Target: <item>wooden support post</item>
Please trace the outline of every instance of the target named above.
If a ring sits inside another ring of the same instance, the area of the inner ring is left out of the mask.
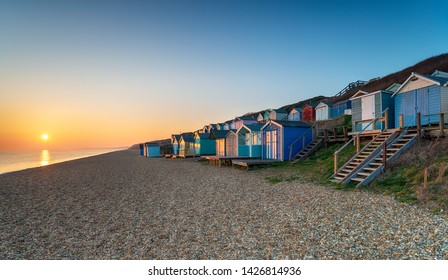
[[[376,121],[373,121],[372,124],[372,130],[376,130],[377,129],[376,125]]]
[[[335,142],[337,139],[337,129],[335,128],[333,128],[333,133]]]
[[[336,153],[334,153],[334,171],[335,175],[338,169],[338,154]]]
[[[424,186],[423,184],[424,190],[426,190],[427,184],[427,168],[425,168],[424,171]]]
[[[349,141],[348,140],[348,127],[346,126],[343,127],[344,133],[345,142]]]
[[[401,114],[399,116],[399,125],[402,130],[404,127],[404,116],[405,115]]]
[[[417,133],[418,141],[420,141],[421,135],[421,116],[420,112],[416,114],[416,119],[417,129]]]
[[[327,129],[324,129],[324,137],[325,141],[327,141],[328,133],[327,134]]]
[[[444,136],[444,113],[440,113],[439,116],[439,122],[440,136]]]
[[[383,144],[383,170],[387,169],[386,168],[387,162],[387,147],[386,140]]]
[[[360,138],[359,133],[356,137],[356,148],[358,154],[360,151]]]
[[[389,129],[389,123],[388,125],[389,119],[389,114],[387,109],[384,114],[384,129],[387,130]]]

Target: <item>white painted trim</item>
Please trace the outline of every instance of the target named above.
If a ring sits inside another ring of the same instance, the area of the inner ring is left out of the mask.
[[[361,90],[359,91],[348,100],[351,100],[363,97],[364,96],[365,96],[370,94],[372,94],[365,91],[361,91]],[[362,93],[364,95],[359,95],[359,96],[357,95]]]

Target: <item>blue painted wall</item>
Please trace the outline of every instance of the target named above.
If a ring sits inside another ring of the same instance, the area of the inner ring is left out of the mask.
[[[215,155],[216,153],[216,140],[208,139],[201,139],[195,138],[195,154],[198,155]]]
[[[173,153],[174,155],[178,155],[179,153],[179,144],[177,143],[173,143],[172,145],[173,149]]]
[[[283,140],[284,138],[283,159],[286,160],[290,160],[290,151],[289,146],[300,137],[305,134],[305,146],[309,144],[312,140],[312,130],[309,130],[309,127],[284,127],[284,131]],[[292,147],[292,154],[291,152],[292,157],[294,156],[304,148],[303,144],[303,140],[299,140],[299,141],[295,143]]]
[[[335,104],[331,107],[330,108],[330,118],[336,118],[345,114],[345,110],[348,109],[352,109],[351,100],[347,100],[346,102],[342,102],[337,104]]]
[[[156,145],[158,146],[148,146],[147,149],[147,156],[150,157],[159,157],[160,155],[160,146]]]

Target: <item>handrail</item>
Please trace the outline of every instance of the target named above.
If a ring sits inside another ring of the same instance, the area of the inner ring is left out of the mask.
[[[289,152],[289,161],[293,160],[292,159],[292,149],[293,145],[295,145],[299,140],[303,139],[303,145],[302,149],[306,148],[305,147],[305,138],[304,138],[307,134],[308,132],[314,128],[314,126],[312,126],[307,130],[298,138],[292,143],[288,146]],[[313,139],[315,138],[313,137],[312,137]]]
[[[341,147],[341,148],[334,152],[334,173],[333,175],[337,173],[338,168],[337,167],[337,155],[351,143],[354,141],[355,137],[351,137],[353,138]],[[377,117],[374,119],[359,132],[356,134],[356,138],[372,124],[382,118],[383,118],[383,116],[389,109],[390,108],[385,108],[381,113],[379,117]]]

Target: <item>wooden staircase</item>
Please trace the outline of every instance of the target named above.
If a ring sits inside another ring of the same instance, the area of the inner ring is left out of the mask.
[[[293,157],[294,162],[297,162],[305,159],[311,155],[320,147],[324,140],[324,138],[322,137],[317,137],[296,155]]]
[[[384,168],[384,164],[383,149],[374,157],[374,158],[363,164],[359,171],[354,174],[350,177],[350,181],[357,183],[357,187],[368,184],[378,176],[382,172]],[[386,152],[386,163],[391,162],[417,142],[417,132],[414,130],[406,130],[399,135],[393,142],[387,145]]]
[[[390,143],[398,136],[399,132],[387,131],[383,131],[378,135],[353,157],[332,176],[332,181],[339,183],[344,183],[348,181],[365,163],[376,157],[381,150],[383,143]]]

